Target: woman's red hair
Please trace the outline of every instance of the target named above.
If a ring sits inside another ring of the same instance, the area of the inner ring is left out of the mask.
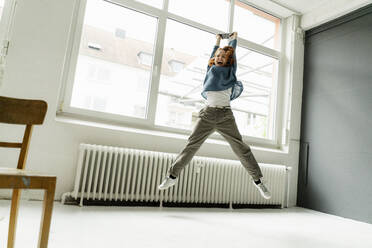
[[[209,60],[208,65],[211,66],[215,64],[215,56],[218,51],[222,50],[226,53],[227,59],[227,61],[225,65],[223,66],[232,66],[234,63],[235,62],[233,57],[234,53],[234,48],[231,46],[226,46],[222,48],[218,48],[212,58]]]

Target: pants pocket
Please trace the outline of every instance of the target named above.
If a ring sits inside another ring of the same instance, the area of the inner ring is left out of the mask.
[[[226,120],[231,119],[235,119],[232,111],[230,110],[229,110],[225,112],[224,115],[224,119]]]
[[[205,108],[202,108],[199,112],[198,116],[201,118],[207,115],[206,114]]]

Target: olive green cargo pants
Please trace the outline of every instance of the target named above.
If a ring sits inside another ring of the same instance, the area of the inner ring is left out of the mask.
[[[182,170],[191,160],[200,147],[210,134],[216,131],[222,135],[227,141],[236,155],[237,155],[242,164],[255,181],[263,177],[261,170],[249,146],[244,143],[237,127],[233,113],[230,107],[208,107],[208,106],[200,110],[199,117],[190,137],[189,136],[187,145],[177,157],[168,171],[168,175],[178,177]]]

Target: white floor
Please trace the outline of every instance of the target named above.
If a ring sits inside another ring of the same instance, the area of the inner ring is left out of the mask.
[[[255,247],[296,248],[372,248],[372,225],[301,208],[275,209],[248,209],[240,210],[218,209],[202,209],[134,207],[83,207],[62,205],[56,201],[49,242],[49,248],[114,248],[118,247],[143,248],[232,248]],[[36,247],[41,213],[41,202],[35,201],[21,201],[16,247],[21,248],[29,248]],[[0,200],[0,247],[6,247],[6,242],[10,201]]]

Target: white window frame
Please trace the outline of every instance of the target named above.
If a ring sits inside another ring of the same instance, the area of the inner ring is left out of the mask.
[[[98,121],[119,123],[127,126],[131,126],[154,130],[184,134],[190,134],[189,130],[161,126],[155,125],[155,121],[156,109],[160,77],[160,72],[163,54],[166,24],[167,18],[213,34],[233,31],[234,9],[236,1],[238,1],[253,6],[245,0],[232,0],[230,2],[228,30],[220,30],[213,28],[175,14],[168,12],[168,4],[170,0],[164,0],[163,8],[159,9],[133,0],[103,0],[153,17],[158,18],[157,30],[154,45],[154,57],[150,80],[149,97],[147,107],[147,119],[112,114],[72,107],[64,103],[70,103],[71,99],[77,61],[79,50],[85,12],[86,2],[90,0],[76,0],[74,8],[74,13],[71,24],[69,42],[65,62],[65,67],[62,79],[62,86],[57,114],[65,114],[80,117],[87,117]],[[271,104],[276,104],[274,116],[269,125],[275,125],[273,140],[248,136],[243,136],[243,140],[251,144],[263,147],[274,148],[281,148],[282,132],[282,123],[284,111],[283,107],[284,89],[285,54],[284,53],[286,36],[282,35],[286,25],[282,18],[275,15],[281,20],[280,31],[280,51],[275,50],[242,38],[238,38],[238,46],[251,50],[278,60],[278,67],[277,84],[273,86],[272,91],[275,97],[276,101]],[[209,136],[218,139],[224,139],[216,133]]]

